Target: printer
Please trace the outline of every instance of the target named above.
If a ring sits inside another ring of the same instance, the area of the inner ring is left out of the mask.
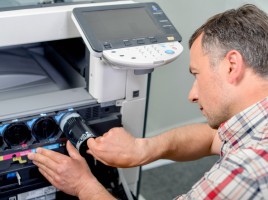
[[[0,200],[45,199],[77,199],[55,189],[39,172],[33,163],[27,159],[27,153],[35,151],[38,146],[67,154],[65,145],[68,138],[59,125],[64,115],[74,113],[82,118],[84,123],[99,136],[114,127],[123,127],[136,137],[143,137],[145,132],[146,118],[151,73],[157,68],[175,60],[181,53],[183,49],[180,43],[181,36],[159,6],[154,2],[142,3],[125,0],[103,0],[97,1],[75,0],[0,0],[0,152]],[[95,176],[117,199],[137,199],[139,192],[140,168],[118,169],[104,165],[86,153],[81,152]]]

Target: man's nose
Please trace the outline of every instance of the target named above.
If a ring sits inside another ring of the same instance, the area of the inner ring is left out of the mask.
[[[189,101],[191,101],[193,103],[197,103],[198,99],[198,95],[197,84],[195,80],[194,82],[188,96]]]

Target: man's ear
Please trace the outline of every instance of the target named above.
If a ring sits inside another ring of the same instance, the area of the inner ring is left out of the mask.
[[[228,63],[226,67],[227,67],[227,74],[228,82],[232,84],[239,84],[239,82],[243,79],[245,72],[245,64],[243,60],[242,56],[239,52],[235,50],[231,50],[226,54],[225,58],[227,62]]]

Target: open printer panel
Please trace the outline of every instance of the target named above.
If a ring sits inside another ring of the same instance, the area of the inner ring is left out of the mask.
[[[80,114],[87,124],[91,126],[97,134],[101,134],[116,126],[121,126],[121,119],[120,108],[113,105],[101,105],[87,92],[85,83],[86,53],[84,45],[80,38],[64,40],[14,46],[0,49],[0,108],[1,112],[0,117],[0,199],[7,199],[15,197],[21,199],[42,198],[44,194],[46,199],[76,199],[56,190],[42,176],[34,165],[27,158],[27,153],[35,151],[37,147],[43,147],[67,154],[65,147],[66,139],[59,127],[59,121],[63,113],[74,111]],[[84,155],[86,159],[96,177],[101,181],[104,186],[120,199],[126,199],[124,191],[119,183],[118,173],[116,169],[106,166],[95,160],[90,155]],[[72,49],[73,45],[79,48],[75,54]],[[35,191],[39,196],[31,196],[31,191]]]
[[[48,59],[49,55],[44,44],[35,44],[33,45],[23,45],[11,48],[1,48],[0,51],[0,108],[1,112],[0,116],[0,120],[4,120],[13,119],[19,116],[26,115],[36,114],[42,112],[48,112],[57,109],[62,109],[94,103],[96,102],[85,89],[85,79],[69,65],[63,62],[53,65],[50,59]]]

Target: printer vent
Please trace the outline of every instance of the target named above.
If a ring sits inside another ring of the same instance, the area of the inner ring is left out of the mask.
[[[79,114],[81,115],[83,119],[87,120],[91,120],[96,119],[100,117],[100,106],[93,106],[95,107],[90,107],[85,109],[79,110]]]
[[[99,117],[100,113],[100,109],[99,108],[101,107],[93,107],[91,111],[92,118],[96,118]]]
[[[119,114],[120,112],[120,107],[118,107],[114,105],[103,107],[99,105],[95,105],[95,106],[84,108],[76,111],[81,115],[81,116],[84,120],[88,121],[90,120],[94,120],[109,116],[115,114]]]

